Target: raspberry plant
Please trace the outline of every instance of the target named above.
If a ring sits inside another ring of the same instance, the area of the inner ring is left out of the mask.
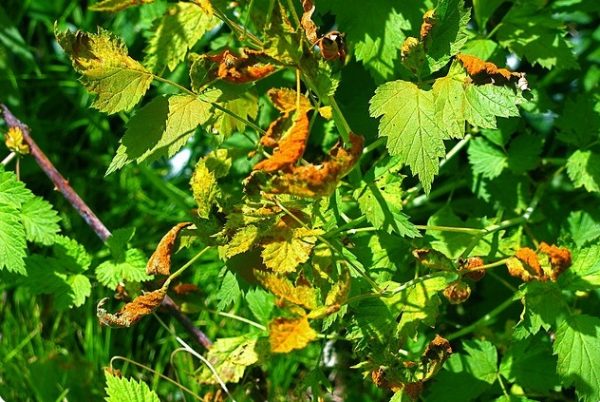
[[[193,336],[201,328],[213,339],[200,338],[206,350],[197,351],[178,336],[182,350],[199,359],[188,378],[204,400],[498,400],[600,400],[600,318],[597,313],[600,278],[600,218],[592,207],[600,190],[600,109],[597,25],[600,9],[593,1],[489,1],[441,0],[403,3],[308,0],[194,1],[104,0],[89,6],[92,11],[146,16],[152,27],[143,32],[144,53],[130,55],[124,40],[102,27],[90,33],[55,24],[55,38],[93,99],[92,108],[126,119],[124,133],[105,174],[118,175],[135,165],[156,167],[188,151],[195,162],[188,175],[193,210],[181,190],[164,182],[158,184],[185,217],[163,234],[148,260],[142,250],[129,247],[143,227],[118,229],[106,239],[105,259],[94,267],[95,281],[122,302],[96,299],[100,324],[129,332],[169,304],[177,316],[211,311],[232,321],[223,327],[207,320],[185,327]],[[61,236],[51,205],[29,193],[13,172],[1,171],[0,182],[0,269],[28,278],[22,282],[36,293],[53,293],[57,309],[80,306],[90,294],[89,255],[77,242]],[[124,379],[112,366],[106,373],[108,401],[158,400],[158,395],[142,382]],[[27,154],[23,139],[11,128],[5,139],[11,152]],[[205,266],[219,266],[219,276],[197,280]],[[27,248],[26,241],[55,247],[53,253]],[[204,301],[198,297],[204,285],[215,290]]]

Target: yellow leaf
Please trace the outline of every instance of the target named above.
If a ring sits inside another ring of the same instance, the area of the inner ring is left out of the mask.
[[[296,349],[301,349],[317,337],[317,333],[311,328],[306,317],[300,317],[298,318],[275,318],[269,325],[269,338],[272,352],[277,353],[287,353]]]
[[[313,309],[317,307],[317,293],[316,289],[309,286],[301,285],[295,286],[287,279],[276,274],[258,271],[255,272],[256,277],[263,286],[277,296],[284,299],[289,302],[295,304],[305,307],[309,309]]]
[[[264,245],[261,255],[266,266],[272,270],[281,273],[294,272],[298,265],[307,261],[314,246],[317,240],[316,236],[323,232],[319,230],[311,230],[303,228],[296,228],[287,233],[284,233],[282,237],[274,240]]]
[[[88,9],[92,11],[115,12],[120,11],[127,8],[144,4],[149,4],[154,2],[154,0],[104,0],[91,5]]]

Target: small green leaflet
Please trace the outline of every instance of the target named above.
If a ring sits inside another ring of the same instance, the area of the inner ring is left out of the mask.
[[[570,213],[567,220],[568,224],[568,232],[577,247],[580,248],[594,241],[600,237],[600,218],[598,215],[594,215],[584,211],[575,211]]]
[[[598,154],[588,150],[577,150],[568,158],[566,166],[568,175],[576,188],[584,187],[587,192],[600,192],[600,154]]]
[[[168,98],[161,96],[156,97],[136,112],[127,124],[127,130],[107,171],[107,175],[134,161],[140,163],[147,159],[153,160],[163,156],[171,157],[182,148],[198,126],[207,122],[211,116],[212,105],[202,98],[189,95],[175,95]]]
[[[468,152],[468,157],[474,174],[481,174],[483,178],[491,179],[498,177],[507,166],[508,162],[506,154],[500,149],[492,144],[484,138],[479,137],[472,140],[469,145]]]
[[[194,198],[198,207],[198,215],[204,219],[208,219],[210,215],[211,209],[217,199],[219,191],[217,180],[226,176],[231,168],[232,160],[226,149],[219,149],[208,154],[197,163],[192,176],[190,183]]]
[[[3,168],[0,164],[0,204],[9,205],[18,208],[20,208],[22,204],[30,200],[34,197],[33,193],[25,187],[25,184],[17,179],[16,175],[12,172],[7,172],[3,171]]]
[[[174,70],[185,57],[188,51],[192,47],[209,31],[216,27],[219,22],[217,18],[204,12],[197,4],[191,3],[178,2],[167,10],[151,38],[145,51],[147,55],[143,63],[151,70],[158,73],[166,67],[170,70]]]
[[[143,382],[114,376],[106,372],[106,391],[107,393],[106,402],[160,402],[160,400],[154,391],[151,391],[147,385]]]
[[[61,33],[55,33],[58,42],[71,59],[74,69],[82,75],[81,81],[86,88],[97,96],[92,106],[103,112],[110,114],[129,110],[137,104],[147,91],[153,79],[152,73],[145,68],[138,62],[128,56],[127,48],[122,41],[109,32],[99,28],[98,35],[79,31],[74,33],[68,31]]]
[[[589,315],[582,314],[569,317],[561,323],[556,332],[556,338],[554,344],[554,352],[558,357],[557,372],[566,385],[574,385],[579,398],[585,402],[597,402],[600,398],[600,319]]]
[[[522,290],[523,298],[524,310],[521,315],[522,319],[519,325],[533,335],[537,334],[542,328],[546,331],[556,327],[556,323],[567,313],[567,306],[560,289],[554,282],[545,282],[531,281],[523,286]]]
[[[578,290],[585,291],[600,288],[600,245],[594,244],[589,247],[578,250],[574,252],[572,266],[564,273],[559,278],[559,284],[563,288],[575,291]]]
[[[220,288],[216,296],[219,301],[217,307],[219,311],[223,311],[227,309],[231,304],[237,302],[240,298],[242,294],[236,276],[231,271],[227,270],[222,280]]]

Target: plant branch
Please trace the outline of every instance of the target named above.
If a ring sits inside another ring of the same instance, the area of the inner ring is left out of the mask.
[[[29,127],[16,118],[5,104],[0,104],[6,124],[10,127],[19,127],[23,133],[23,139],[30,148],[30,152],[38,165],[50,179],[71,205],[79,214],[100,239],[104,242],[111,236],[111,233],[104,224],[94,213],[90,208],[75,191],[38,146],[31,136]],[[162,304],[193,337],[195,341],[206,348],[210,348],[212,343],[204,333],[194,325],[190,318],[183,314],[175,302],[166,294]]]
[[[6,166],[9,163],[16,157],[16,153],[15,152],[11,152],[8,156],[3,159],[0,163],[2,166]]]

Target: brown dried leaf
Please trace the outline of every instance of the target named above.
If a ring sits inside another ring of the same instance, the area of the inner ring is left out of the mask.
[[[272,88],[267,93],[271,101],[278,110],[284,114],[298,110],[308,112],[312,107],[309,99],[294,90],[287,88]]]
[[[173,227],[167,234],[163,236],[156,249],[150,258],[147,264],[146,271],[147,275],[164,275],[166,276],[170,275],[171,261],[171,256],[172,256],[175,243],[180,232],[185,228],[194,224],[190,222],[182,222]]]
[[[186,295],[186,294],[198,292],[199,289],[196,285],[188,283],[179,283],[174,286],[173,287],[173,291],[178,295]]]
[[[524,73],[512,72],[504,68],[499,68],[494,64],[490,62],[487,62],[474,56],[463,54],[459,54],[455,57],[460,61],[467,72],[474,80],[484,83],[490,82],[494,83],[503,84],[512,81],[518,81],[524,79]]]
[[[559,275],[566,270],[570,266],[572,262],[571,253],[568,249],[563,247],[559,248],[554,245],[549,245],[543,241],[539,247],[539,252],[546,254],[550,258],[551,268],[550,278],[552,281],[556,281]]]
[[[480,267],[484,266],[484,261],[479,257],[472,257],[459,261],[459,271],[466,271],[465,276],[474,281],[478,281],[482,279],[485,275],[485,269],[477,269]]]
[[[470,286],[466,283],[461,281],[458,281],[451,284],[443,290],[443,294],[446,299],[452,304],[460,304],[467,300],[471,294],[471,290]]]
[[[529,281],[534,280],[545,281],[549,280],[556,281],[560,274],[566,270],[571,264],[571,254],[569,250],[565,248],[561,248],[542,242],[539,247],[538,253],[531,249],[526,247],[518,250],[514,257],[509,258],[506,263],[510,275],[519,278],[524,281]]]
[[[297,349],[302,349],[317,337],[317,333],[310,327],[307,317],[303,317],[296,318],[275,318],[269,325],[269,336],[271,351],[275,353],[287,353]]]
[[[146,293],[137,297],[131,302],[126,304],[116,314],[108,313],[103,307],[104,303],[106,302],[107,298],[101,300],[97,307],[97,316],[101,325],[119,328],[129,327],[137,322],[145,316],[153,312],[162,302],[167,292],[165,287],[160,289]]]

